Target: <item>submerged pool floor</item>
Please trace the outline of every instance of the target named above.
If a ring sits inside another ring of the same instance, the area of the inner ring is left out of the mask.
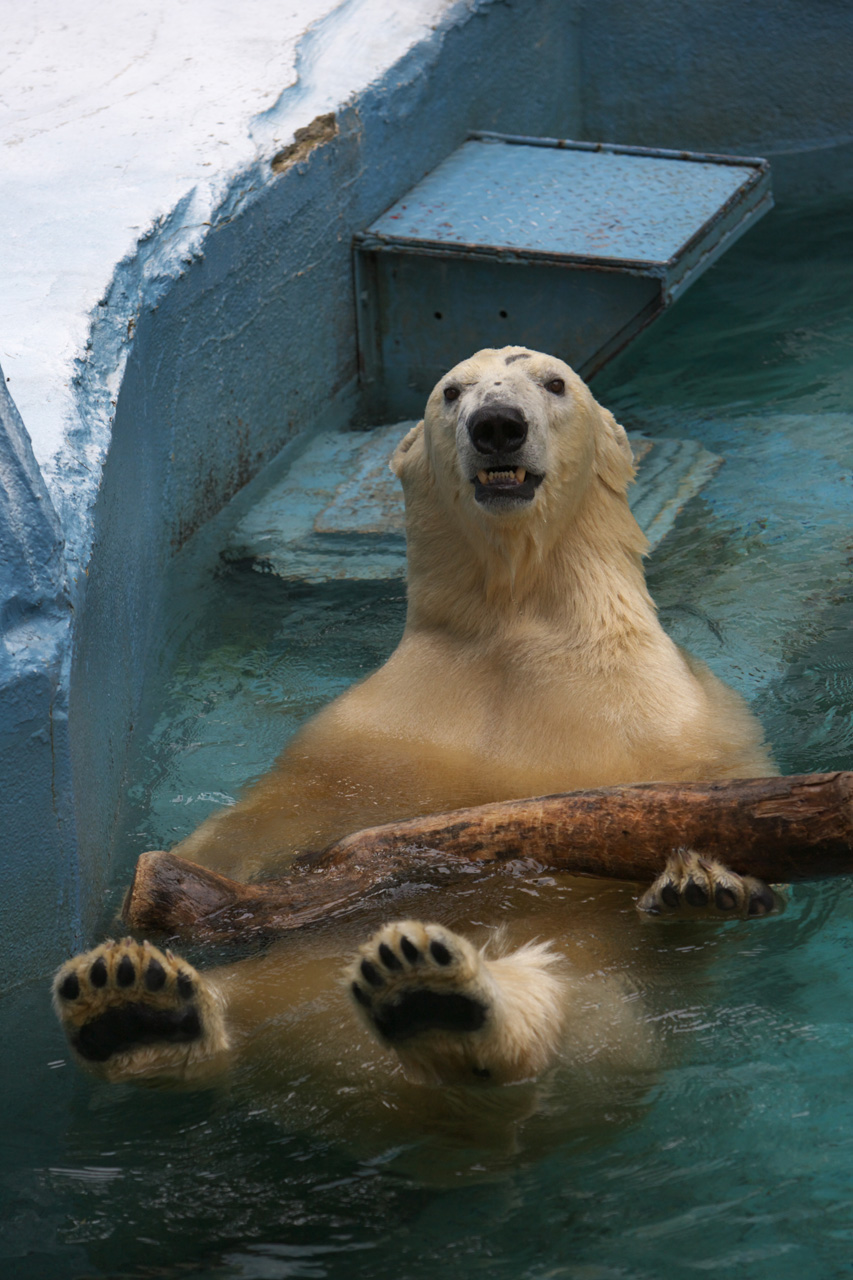
[[[846,880],[796,887],[785,915],[769,921],[662,930],[659,967],[651,979],[659,1033],[674,1049],[669,1067],[654,1076],[627,1075],[587,1105],[554,1089],[541,1104],[546,1120],[515,1125],[512,1148],[458,1131],[352,1150],[337,1137],[360,1111],[358,1079],[335,1099],[336,1127],[312,1122],[308,1082],[292,1081],[292,1098],[274,1102],[248,1078],[208,1093],[172,1094],[89,1082],[70,1064],[43,985],[18,991],[1,1005],[8,1051],[1,1058],[0,1275],[14,1277],[242,1277],[487,1277],[497,1280],[660,1280],[726,1271],[755,1280],[837,1277],[853,1268],[853,969],[853,885]],[[650,558],[649,580],[667,630],[750,698],[784,772],[853,768],[853,317],[849,275],[851,209],[821,207],[773,213],[735,248],[639,343],[598,377],[594,392],[633,432],[696,441],[725,461]],[[290,732],[332,695],[383,661],[403,629],[404,589],[396,582],[297,584],[220,563],[211,542],[175,633],[186,637],[150,709],[150,733],[138,753],[115,857],[114,906],[139,851],[171,845],[267,767]],[[507,888],[507,899],[549,889],[530,883]],[[628,895],[613,898],[633,929]]]

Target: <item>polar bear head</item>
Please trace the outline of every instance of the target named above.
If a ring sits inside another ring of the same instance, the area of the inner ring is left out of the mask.
[[[581,379],[560,359],[521,347],[482,350],[455,367],[441,379],[429,397],[423,422],[411,431],[398,448],[390,464],[403,483],[409,501],[414,474],[426,468],[445,505],[467,520],[485,521],[488,525],[546,524],[558,512],[561,526],[575,513],[592,486],[601,485],[622,496],[633,475],[633,459],[625,432],[595,400]]]

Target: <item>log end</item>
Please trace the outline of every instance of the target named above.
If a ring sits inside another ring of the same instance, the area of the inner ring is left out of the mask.
[[[140,856],[122,908],[122,920],[128,929],[142,933],[156,932],[177,933],[197,930],[207,917],[233,906],[246,888],[218,874],[166,851],[147,851]]]

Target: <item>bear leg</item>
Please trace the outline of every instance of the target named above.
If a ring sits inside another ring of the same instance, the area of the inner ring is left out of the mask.
[[[647,915],[666,918],[709,918],[714,919],[759,917],[780,911],[784,904],[782,897],[762,881],[750,876],[739,876],[716,859],[704,857],[692,850],[679,849],[669,857],[663,872],[637,902],[637,909]]]
[[[406,919],[384,926],[364,944],[346,973],[351,998],[361,1018],[382,1043],[396,1054],[408,1078],[423,1083],[504,1083],[537,1076],[556,1059],[562,1038],[566,1009],[567,979],[560,969],[560,959],[548,944],[535,943],[493,958],[444,926]]]
[[[112,1080],[149,1076],[181,1076],[229,1047],[221,1002],[216,989],[187,963],[169,952],[128,938],[118,942],[110,940],[68,961],[58,972],[53,983],[53,1004],[76,1058],[89,1070]]]

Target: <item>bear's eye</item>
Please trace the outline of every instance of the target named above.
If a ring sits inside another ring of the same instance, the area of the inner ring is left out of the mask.
[[[546,390],[555,395],[562,395],[565,390],[565,383],[563,379],[559,378],[553,378],[545,384]]]
[[[449,386],[444,389],[444,400],[449,403],[458,399],[460,394],[459,388],[453,386]]]

